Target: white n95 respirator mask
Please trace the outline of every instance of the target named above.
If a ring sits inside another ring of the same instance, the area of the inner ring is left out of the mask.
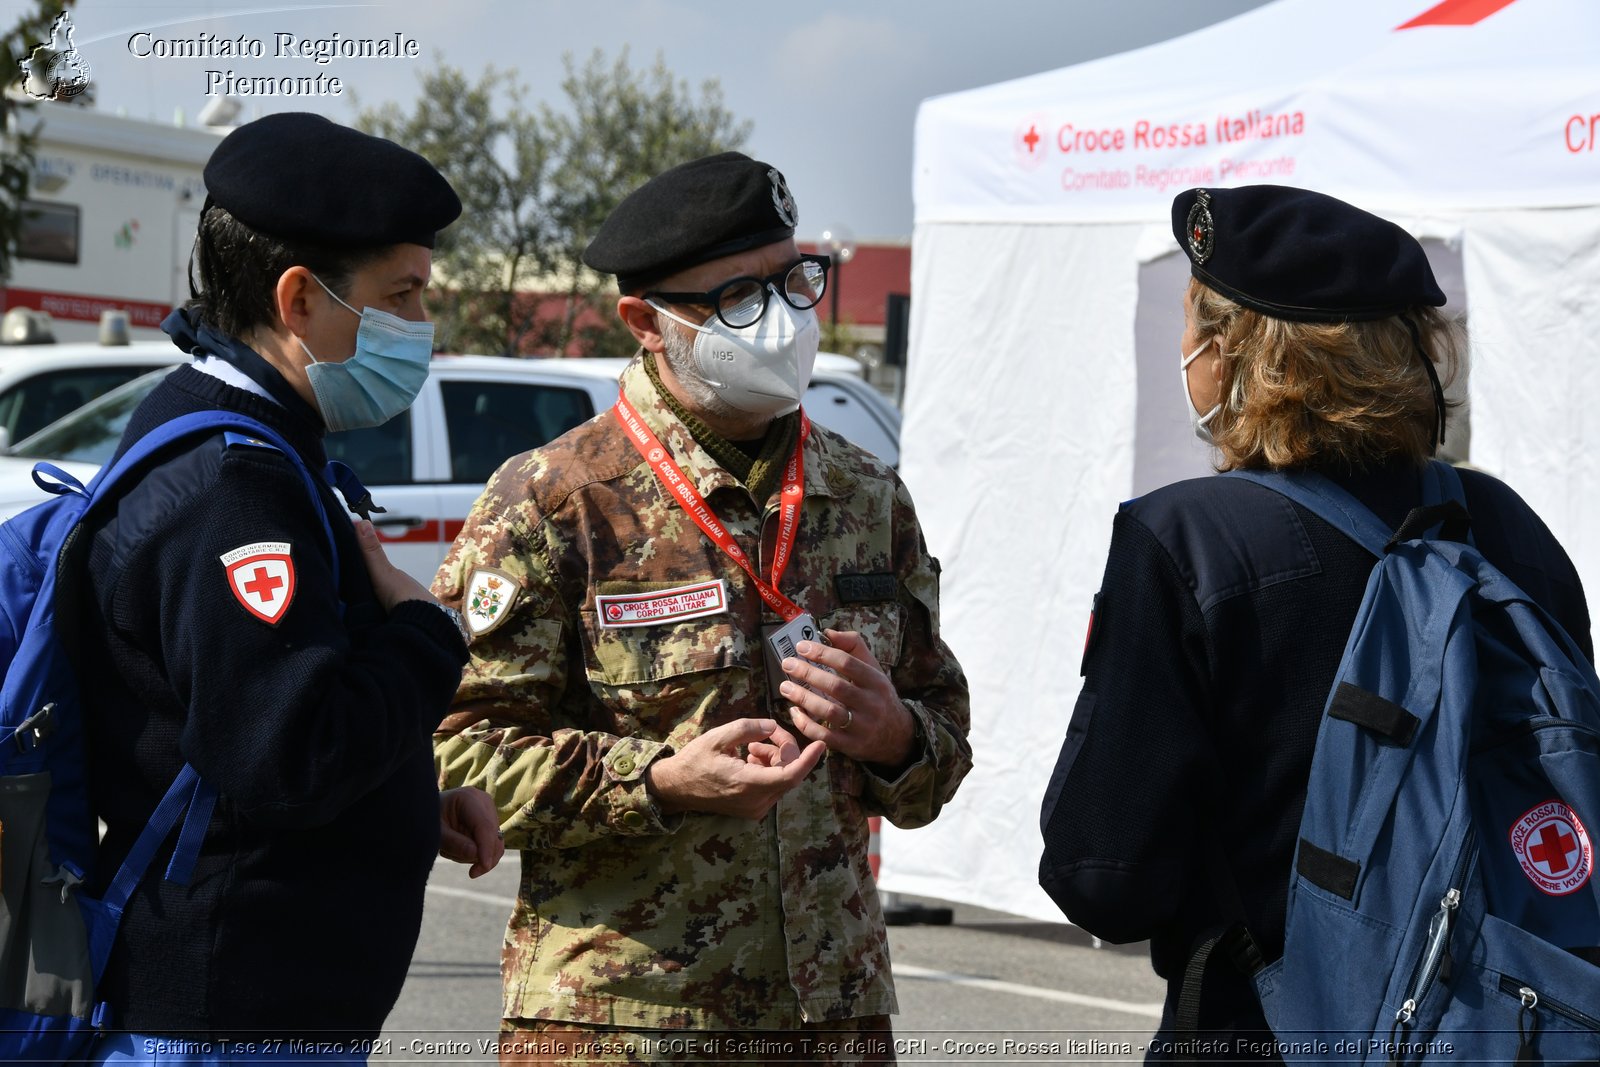
[[[810,382],[820,341],[820,326],[813,309],[796,310],[772,287],[765,313],[752,325],[737,329],[727,326],[715,313],[703,324],[692,323],[650,300],[651,308],[697,333],[692,352],[695,368],[705,383],[730,406],[748,414],[777,416],[797,408]]]

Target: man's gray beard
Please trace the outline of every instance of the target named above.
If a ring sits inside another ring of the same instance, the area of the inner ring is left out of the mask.
[[[693,357],[694,339],[684,335],[689,331],[669,320],[662,322],[663,353],[669,368],[686,394],[691,408],[697,414],[715,419],[739,422],[749,420],[751,416],[728,403],[701,375],[695,365]]]

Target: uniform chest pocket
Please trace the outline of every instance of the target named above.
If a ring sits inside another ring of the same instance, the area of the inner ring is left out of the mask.
[[[715,615],[674,622],[610,628],[602,626],[596,612],[586,609],[580,612],[584,631],[587,675],[590,682],[612,686],[624,686],[663,681],[685,675],[728,668],[750,669],[749,651],[745,637],[728,615]]]
[[[904,609],[899,603],[887,601],[879,603],[852,605],[838,608],[819,621],[824,628],[840,631],[852,631],[860,634],[881,666],[891,668],[899,663],[904,635]]]

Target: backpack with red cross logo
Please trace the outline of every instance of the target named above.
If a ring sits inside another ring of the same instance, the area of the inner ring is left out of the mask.
[[[99,900],[79,888],[92,878],[98,833],[88,794],[83,713],[74,667],[57,624],[58,574],[70,580],[87,539],[74,536],[93,509],[117,498],[117,487],[143,470],[158,451],[185,438],[224,432],[230,444],[275,449],[294,462],[321,519],[338,575],[337,548],[315,477],[288,443],[262,424],[234,412],[212,411],[183,415],[149,432],[85,486],[48,462],[35,465],[34,481],[52,497],[0,525],[0,765],[0,1045],[0,1062],[76,1062],[105,1027],[116,1025],[96,993],[125,905],[168,838],[178,835],[164,878],[181,885],[188,883],[217,798],[216,791],[185,764]],[[229,581],[243,608],[270,624],[281,618],[293,597],[294,569],[287,544],[254,544],[228,553]]]
[[[1310,472],[1230,472],[1273,489],[1324,518],[1378,557],[1319,728],[1290,886],[1283,958],[1249,967],[1285,1061],[1399,1064],[1422,1062],[1591,1063],[1600,1049],[1600,880],[1594,876],[1594,834],[1600,830],[1600,679],[1584,653],[1552,618],[1474,548],[1460,480],[1452,468],[1436,461],[1428,468],[1426,500],[1395,533],[1335,483]]]

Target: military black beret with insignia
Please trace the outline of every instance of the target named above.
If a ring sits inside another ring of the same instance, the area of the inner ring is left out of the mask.
[[[734,151],[686,162],[661,173],[630,193],[611,213],[585,251],[584,262],[595,271],[616,275],[621,292],[634,292],[677,272],[718,258],[793,237],[798,211],[781,172],[771,166]]]
[[[209,200],[253,229],[276,238],[330,246],[377,247],[406,243],[433,247],[436,233],[459,217],[463,205],[445,178],[423,157],[392,142],[336,123],[316,114],[292,112],[268,115],[234,129],[214,150],[203,172]]]
[[[1178,194],[1172,205],[1172,232],[1189,258],[1193,277],[1234,301],[1275,318],[1305,322],[1344,322],[1389,317],[1421,305],[1442,306],[1446,301],[1419,242],[1399,226],[1335,198],[1309,190],[1269,185],[1190,190]]]

